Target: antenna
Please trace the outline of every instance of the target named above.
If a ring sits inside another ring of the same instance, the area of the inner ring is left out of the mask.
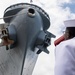
[[[30,0],[30,4],[31,3],[34,1]]]

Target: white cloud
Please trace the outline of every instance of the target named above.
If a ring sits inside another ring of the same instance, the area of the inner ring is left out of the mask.
[[[71,3],[71,0],[57,0],[57,3],[61,4],[64,3]]]

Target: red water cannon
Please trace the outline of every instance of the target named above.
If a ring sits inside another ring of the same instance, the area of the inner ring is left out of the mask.
[[[63,34],[62,36],[57,39],[54,41],[54,45],[56,46],[61,42],[65,40],[65,38]]]

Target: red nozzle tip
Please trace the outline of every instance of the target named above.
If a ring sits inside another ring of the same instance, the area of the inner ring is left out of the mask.
[[[54,43],[55,47],[57,45],[61,42],[65,40],[64,35],[62,35],[62,36],[55,40]]]

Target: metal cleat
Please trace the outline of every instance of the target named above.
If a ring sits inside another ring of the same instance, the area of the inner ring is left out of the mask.
[[[6,46],[6,50],[10,49],[12,44],[13,45],[15,43],[14,39],[16,39],[16,32],[14,26],[9,26],[7,28],[6,27],[4,27],[5,24],[0,24],[0,39],[1,39],[0,46]],[[14,34],[15,34],[15,36],[13,36],[13,32],[15,32]],[[10,48],[7,46],[10,45]],[[10,37],[12,37],[12,39]],[[13,37],[15,37],[15,38],[13,38]],[[12,48],[14,48],[14,46]],[[12,32],[11,32],[12,29]],[[13,37],[12,37],[13,36]]]

